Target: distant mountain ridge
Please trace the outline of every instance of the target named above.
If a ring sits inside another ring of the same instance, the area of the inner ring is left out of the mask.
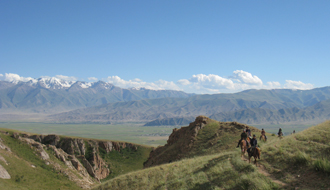
[[[66,81],[55,78],[46,79],[44,78],[27,81],[29,82],[14,81],[10,82],[4,81],[0,81],[0,111],[4,112],[13,111],[44,113],[54,113],[66,111],[105,104],[112,102],[127,101],[155,98],[172,97],[178,97],[182,98],[191,96],[194,94],[188,94],[181,91],[167,90],[152,90],[144,88],[139,88],[125,89],[117,87],[112,84],[101,81],[91,83],[78,81]]]
[[[289,90],[285,89],[267,90],[249,90],[232,94],[197,95],[186,98],[169,98],[149,99],[126,102],[111,103],[94,107],[80,109],[50,116],[51,120],[66,122],[97,122],[120,121],[129,121],[152,122],[147,125],[159,125],[175,123],[188,117],[193,117],[200,115],[210,116],[210,118],[222,121],[235,121],[247,123],[281,123],[299,121],[312,121],[328,119],[327,111],[330,106],[327,102],[330,98],[330,87],[325,87],[308,90]],[[318,107],[324,107],[319,110]],[[285,114],[280,113],[285,111]]]

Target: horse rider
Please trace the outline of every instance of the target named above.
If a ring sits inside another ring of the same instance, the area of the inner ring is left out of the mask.
[[[247,125],[246,128],[246,133],[247,133],[250,138],[251,136],[251,131]]]
[[[281,127],[280,129],[279,127],[278,136],[283,135]]]
[[[293,130],[293,135],[295,132],[295,130]]]
[[[247,134],[245,128],[241,134],[241,138],[238,143],[237,148],[238,148],[242,140],[245,140],[247,143],[248,146],[248,141],[246,140],[247,136]]]
[[[267,140],[267,138],[266,133],[264,129],[262,129],[261,134],[263,136],[265,136],[265,140]]]
[[[248,153],[252,152],[250,151],[255,151],[255,149],[256,149],[258,144],[257,143],[256,135],[254,133],[253,137],[250,142],[251,146],[252,147],[248,148]]]

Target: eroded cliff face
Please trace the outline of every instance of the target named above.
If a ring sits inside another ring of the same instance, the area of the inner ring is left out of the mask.
[[[104,149],[105,153],[110,153],[112,151],[120,151],[124,148],[128,148],[136,151],[138,148],[138,146],[130,143],[109,141],[88,140],[79,138],[59,137],[61,136],[50,134],[52,135],[30,135],[26,134],[14,133],[12,137],[20,140],[23,142],[28,144],[37,151],[42,160],[49,160],[49,154],[43,149],[51,149],[56,157],[56,158],[65,163],[65,165],[78,171],[82,176],[95,178],[98,181],[107,177],[111,172],[110,164],[103,160],[100,154],[100,148]]]

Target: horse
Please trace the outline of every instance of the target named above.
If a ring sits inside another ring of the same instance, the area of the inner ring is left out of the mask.
[[[262,139],[265,143],[267,140],[265,136],[266,135],[261,135],[260,138],[261,141]]]
[[[241,157],[245,154],[248,148],[248,146],[246,140],[242,139],[244,140],[241,140],[240,144],[241,150]]]
[[[249,159],[249,163],[251,163],[251,157],[253,156],[255,160],[254,159],[254,163],[256,164],[257,167],[257,158],[261,159],[260,158],[260,154],[261,156],[260,149],[258,148],[251,148],[251,150],[252,151],[248,152]]]

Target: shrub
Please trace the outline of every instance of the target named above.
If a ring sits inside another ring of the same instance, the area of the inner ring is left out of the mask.
[[[330,174],[330,161],[326,159],[319,159],[315,161],[314,162],[314,168],[318,171],[324,172],[325,173]]]
[[[308,155],[304,152],[299,151],[293,156],[292,160],[293,158],[293,164],[298,165],[307,165],[310,159],[309,155]]]

